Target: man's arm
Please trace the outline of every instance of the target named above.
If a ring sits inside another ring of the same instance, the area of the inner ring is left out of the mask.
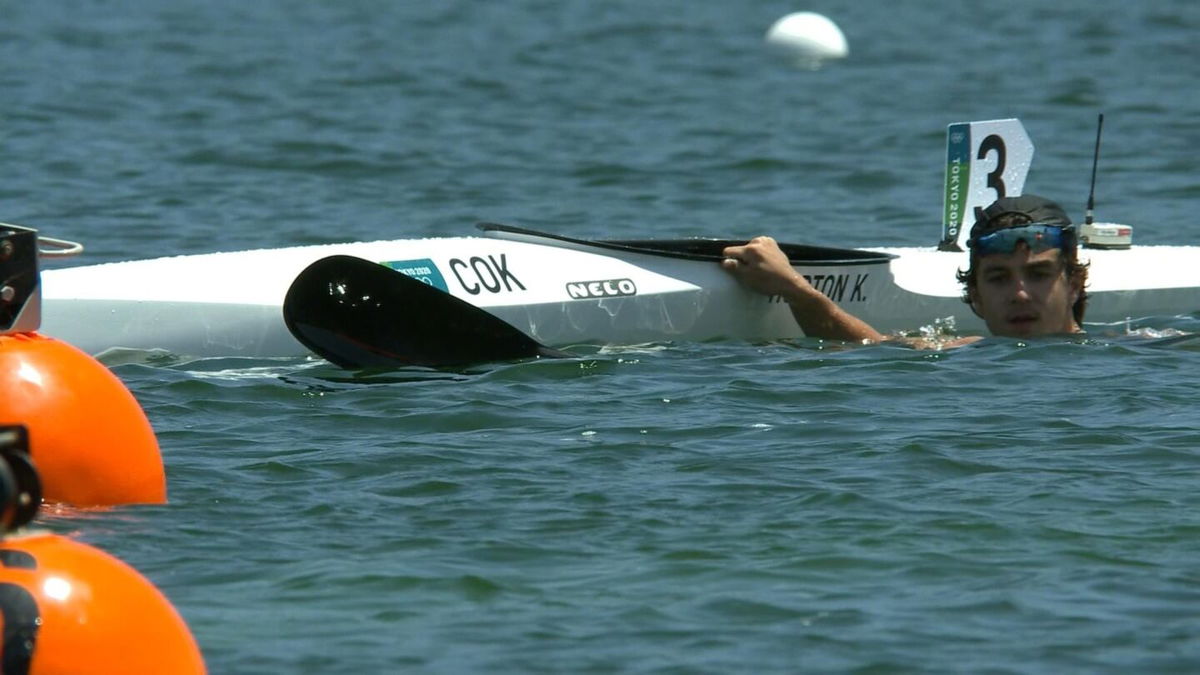
[[[755,237],[747,245],[726,247],[722,267],[730,272],[747,288],[763,294],[780,296],[789,306],[795,318],[806,336],[864,342],[878,342],[887,339],[867,323],[847,312],[815,288],[801,275],[792,268],[786,256],[772,237]]]

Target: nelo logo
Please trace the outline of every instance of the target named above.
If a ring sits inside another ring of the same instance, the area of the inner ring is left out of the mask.
[[[636,284],[628,278],[619,279],[577,282],[570,282],[566,284],[567,293],[573,299],[582,299],[611,297],[632,296],[637,294]]]

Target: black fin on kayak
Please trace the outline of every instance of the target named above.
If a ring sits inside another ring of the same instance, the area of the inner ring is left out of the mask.
[[[568,358],[574,355],[542,345],[511,325],[481,309],[436,288],[377,263],[351,256],[339,255],[319,259],[300,273],[291,285],[282,304],[285,324],[294,337],[316,354],[337,365],[348,369],[415,366],[447,367],[532,358]]]

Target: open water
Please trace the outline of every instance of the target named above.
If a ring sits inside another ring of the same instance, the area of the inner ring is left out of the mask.
[[[505,364],[459,373],[388,373],[356,377],[317,360],[207,359],[124,352],[103,357],[141,401],[159,436],[169,479],[170,505],[55,514],[40,523],[119,555],[163,589],[191,627],[213,673],[1195,672],[1200,669],[1200,421],[1196,407],[1200,346],[1115,337],[1124,327],[1097,327],[1088,341],[992,341],[946,353],[823,344],[670,343],[617,348],[582,346],[580,360]],[[402,2],[67,1],[0,3],[0,219],[87,244],[85,262],[349,240],[464,234],[485,219],[587,237],[756,236],[843,246],[930,245],[939,237],[946,124],[1020,116],[1039,150],[1025,189],[1060,199],[1079,220],[1086,200],[1097,113],[1107,115],[1097,195],[1098,219],[1134,224],[1137,243],[1200,243],[1200,5],[1190,0],[967,3],[828,0],[804,7],[771,0]],[[795,69],[767,54],[761,38],[776,18],[801,9],[824,12],[845,30],[851,57],[815,70]],[[1134,320],[1130,328],[1200,330],[1200,314]]]

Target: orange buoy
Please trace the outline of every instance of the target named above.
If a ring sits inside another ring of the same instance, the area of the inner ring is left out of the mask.
[[[149,581],[126,563],[93,547],[55,534],[35,534],[0,540],[0,612],[3,620],[2,671],[7,674],[89,673],[95,675],[119,674],[206,673],[202,655],[186,624],[163,594]]]
[[[102,506],[136,503],[164,503],[166,499],[166,479],[158,443],[144,411],[124,384],[103,364],[71,344],[35,333],[0,334],[0,424],[23,424],[28,428],[32,459],[42,478],[44,499],[80,506]]]

